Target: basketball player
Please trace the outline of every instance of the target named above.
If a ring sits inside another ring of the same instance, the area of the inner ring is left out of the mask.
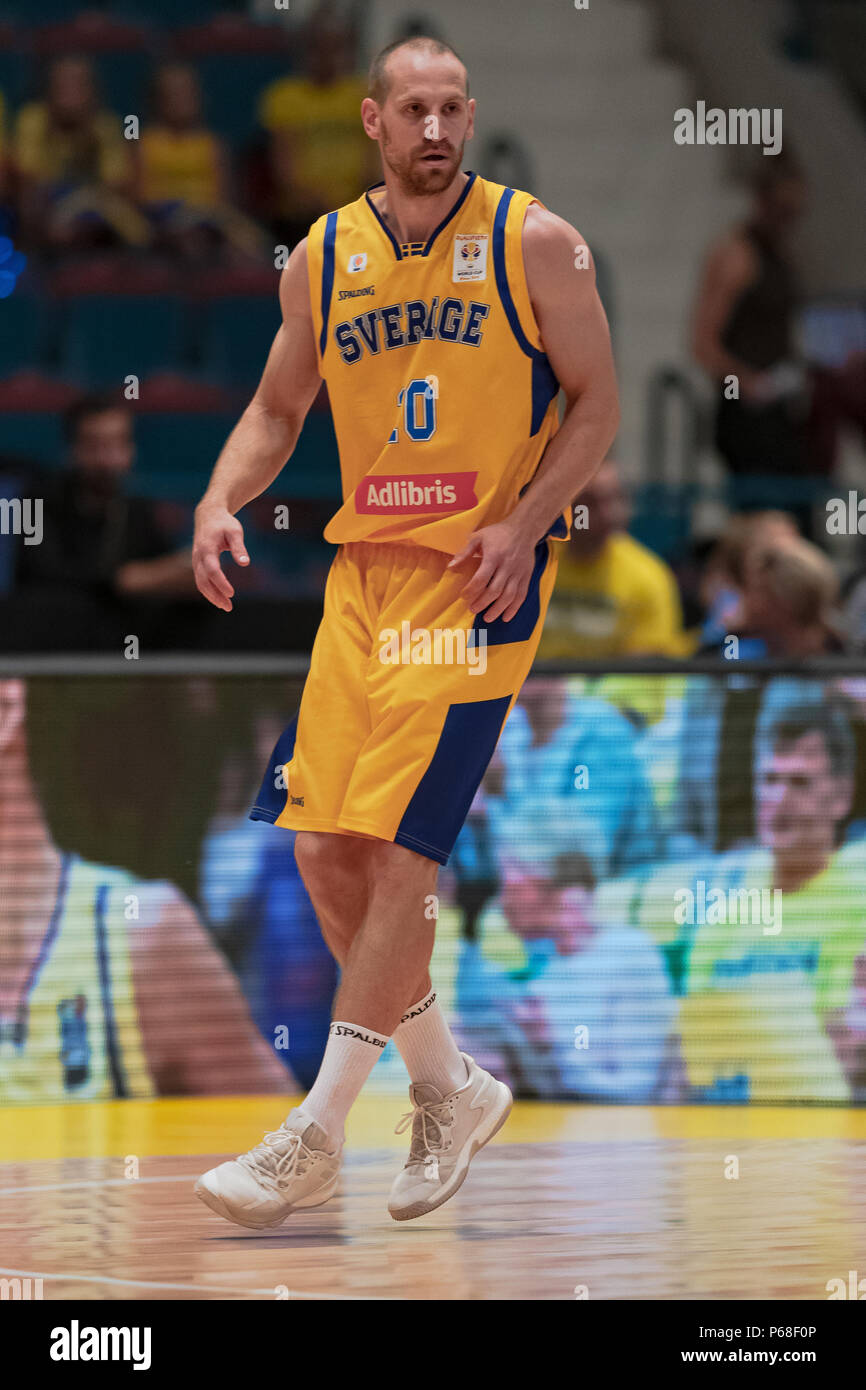
[[[286,1073],[250,1019],[240,987],[188,902],[171,883],[143,881],[122,870],[84,861],[53,843],[29,765],[24,684],[19,679],[0,681],[0,1103],[29,1105],[67,1100],[285,1090]]]
[[[437,1004],[428,972],[435,927],[435,886],[536,650],[556,568],[555,538],[566,538],[571,501],[594,473],[616,434],[619,410],[608,333],[584,242],[576,230],[525,193],[495,185],[461,168],[464,143],[473,133],[474,109],[463,64],[448,44],[418,36],[390,45],[374,59],[361,115],[366,134],[380,147],[385,179],[355,202],[320,218],[290,257],[279,286],[283,317],[257,392],[227,443],[197,511],[193,569],[202,594],[228,612],[234,592],[218,561],[225,549],[240,566],[249,563],[236,513],[277,478],[324,377],[339,443],[344,500],[324,535],[338,546],[298,717],[279,741],[252,816],[297,830],[295,856],[329,946],[343,970],[320,1074],[303,1103],[255,1149],[199,1178],[195,1190],[213,1210],[242,1225],[262,1228],[327,1200],[336,1189],[346,1115],[391,1036],[411,1075],[412,1131],[408,1162],[393,1184],[388,1210],[397,1221],[422,1216],[448,1200],[464,1181],[471,1158],[503,1124],[512,1105],[509,1089],[458,1050]],[[557,433],[559,386],[567,396],[564,420]]]

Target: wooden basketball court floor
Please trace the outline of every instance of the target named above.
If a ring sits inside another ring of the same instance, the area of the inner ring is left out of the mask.
[[[649,1108],[518,1104],[503,1131],[475,1160],[462,1190],[425,1220],[395,1224],[385,1211],[389,1185],[407,1152],[407,1137],[391,1133],[405,1105],[398,1098],[362,1097],[350,1116],[341,1192],[330,1202],[262,1233],[230,1225],[208,1211],[192,1194],[192,1180],[203,1170],[252,1146],[290,1108],[274,1098],[182,1099],[8,1109],[0,1116],[0,1278],[42,1279],[42,1298],[96,1300],[179,1299],[656,1299],[827,1299],[826,1281],[866,1269],[866,1111],[841,1109]]]

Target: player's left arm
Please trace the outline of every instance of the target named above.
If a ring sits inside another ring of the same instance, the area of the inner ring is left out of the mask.
[[[149,1070],[159,1094],[288,1093],[297,1088],[290,1074],[283,1068],[253,1022],[236,976],[200,921],[191,903],[170,883],[140,885],[140,918],[128,926],[136,1008]]]
[[[523,253],[529,293],[544,350],[565,395],[566,407],[561,426],[546,450],[533,479],[510,516],[475,533],[450,564],[455,565],[480,552],[482,562],[462,593],[473,612],[483,612],[486,623],[502,615],[506,622],[515,616],[526,596],[534,564],[536,544],[594,475],[614,440],[619,422],[618,392],[607,320],[596,289],[594,265],[584,239],[572,225],[535,203],[527,209],[523,230]]]

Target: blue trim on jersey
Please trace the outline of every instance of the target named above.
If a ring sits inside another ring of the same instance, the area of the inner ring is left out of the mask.
[[[520,348],[532,361],[531,387],[532,391],[532,409],[530,437],[538,432],[550,404],[559,391],[559,384],[545,353],[531,344],[524,333],[511,292],[507,277],[505,247],[505,234],[508,211],[515,192],[512,188],[506,188],[501,196],[494,219],[493,230],[493,256],[496,285],[509,325]]]
[[[62,857],[55,901],[50,919],[41,943],[38,954],[27,978],[19,1000],[14,1028],[14,1041],[18,1047],[23,1047],[27,1034],[29,1000],[42,969],[55,943],[66,901],[70,872],[74,856],[70,853],[65,853]]]
[[[387,236],[393,247],[396,259],[399,260],[403,258],[400,244],[390,229],[384,221],[375,205],[370,197],[370,192],[380,187],[384,187],[384,181],[371,186],[371,189],[365,192],[365,199],[376,220]]]
[[[274,770],[289,762],[293,757],[297,731],[298,715],[296,715],[280,736],[271,756],[255,803],[247,818],[256,821],[264,821],[274,824],[286,806],[289,790],[277,788],[274,784]]]
[[[383,219],[370,196],[371,192],[385,186],[384,181],[380,181],[365,192],[365,199],[375,218],[391,242],[397,260],[408,259],[410,255],[428,256],[438,236],[462,207],[477,178],[475,171],[466,171],[467,181],[461,194],[451,209],[436,228],[420,252],[410,250],[405,257],[401,245]]]
[[[501,645],[529,640],[537,625],[540,613],[540,584],[547,565],[553,558],[545,538],[537,543],[534,566],[526,597],[516,615],[507,623],[501,616],[486,624],[481,613],[476,614],[472,632],[486,631],[486,645]],[[564,526],[562,516],[559,520]]]
[[[94,909],[97,961],[99,974],[104,1022],[106,1051],[115,1097],[124,1098],[130,1094],[122,1068],[116,1030],[108,957],[107,930],[104,913],[111,885],[100,884],[97,891]]]
[[[324,254],[322,274],[321,299],[322,328],[320,338],[320,356],[324,354],[326,344],[330,304],[333,290],[335,270],[335,244],[338,213],[335,211],[328,214],[325,230],[323,248]]]
[[[423,255],[427,256],[438,236],[457,213],[465,202],[473,186],[477,176],[475,172],[467,171],[468,180],[458,200],[433,232],[426,244]]]
[[[409,803],[393,841],[445,866],[497,743],[512,697],[506,695],[495,699],[453,704],[449,707],[434,754]]]

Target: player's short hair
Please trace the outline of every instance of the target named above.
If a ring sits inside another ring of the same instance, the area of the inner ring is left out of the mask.
[[[819,733],[824,741],[831,773],[835,776],[853,776],[855,769],[856,745],[848,715],[838,700],[824,700],[806,701],[785,706],[772,717],[761,732],[763,736],[762,742],[765,749],[775,751],[788,747],[810,734]]]
[[[368,77],[368,94],[380,107],[387,98],[390,86],[387,70],[387,62],[395,52],[404,48],[425,51],[437,55],[449,53],[462,63],[460,56],[452,46],[445,41],[428,34],[420,34],[396,39],[380,50],[374,57],[370,65]],[[467,98],[469,93],[468,74],[465,85]]]
[[[63,432],[65,441],[70,445],[75,442],[84,421],[98,415],[118,411],[129,415],[129,409],[123,398],[114,393],[108,391],[84,395],[76,399],[65,411],[63,419]]]

